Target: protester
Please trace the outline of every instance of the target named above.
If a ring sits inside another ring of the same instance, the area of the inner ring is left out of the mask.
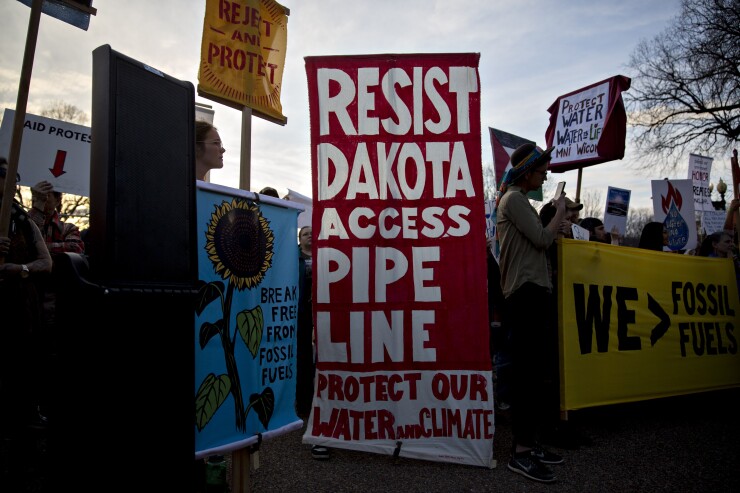
[[[664,251],[664,247],[668,247],[668,231],[663,222],[649,222],[643,227],[638,246],[638,248],[647,249],[657,251]]]
[[[552,289],[547,263],[547,250],[561,229],[561,222],[566,216],[565,196],[555,199],[556,212],[549,225],[543,226],[537,213],[526,196],[527,192],[538,189],[546,179],[548,165],[553,148],[543,151],[532,144],[524,144],[516,149],[511,157],[512,167],[504,175],[497,207],[497,227],[501,249],[500,261],[502,290],[506,299],[507,323],[511,324],[512,360],[512,455],[507,467],[514,472],[539,482],[553,482],[556,476],[545,464],[563,463],[562,457],[544,449],[539,442],[539,431],[545,419],[545,380],[550,370],[546,330],[551,330],[548,320],[549,295]]]
[[[723,229],[732,233],[733,235],[733,241],[738,241],[737,235],[738,231],[736,231],[737,227],[736,221],[740,219],[738,215],[738,210],[740,210],[740,199],[735,198],[730,201],[728,206],[723,227]]]
[[[737,250],[733,240],[733,232],[726,230],[722,230],[706,236],[702,242],[696,255],[713,258],[728,258],[732,260],[736,278],[736,282],[738,289],[738,293],[740,296],[740,261]]]
[[[32,187],[32,206],[28,213],[41,232],[54,264],[57,256],[67,253],[83,254],[86,249],[79,229],[75,224],[61,221],[62,193],[54,190],[52,184],[47,181],[41,181]],[[56,321],[56,302],[58,289],[67,289],[55,273],[56,269],[52,267],[52,276],[47,277],[42,285],[43,309],[43,322],[37,338],[41,353],[41,364],[43,368],[42,391],[40,406],[40,416],[44,419],[51,414],[56,399],[51,398],[58,386],[55,377],[57,373],[57,348],[60,336]]]
[[[197,180],[205,180],[209,171],[213,169],[219,169],[223,167],[223,155],[226,151],[217,130],[211,123],[201,120],[196,120],[195,125],[195,148],[196,166],[195,175]]]
[[[553,291],[556,289],[557,273],[558,266],[557,259],[557,245],[554,241],[547,249],[547,263],[548,275],[550,279]],[[538,214],[543,227],[547,227],[557,213],[557,206],[552,202],[548,202],[541,207]],[[560,223],[558,237],[569,237],[564,231],[572,231],[571,224],[567,217],[567,212],[566,217],[562,219]],[[550,297],[554,299],[553,307],[556,307],[556,297]],[[553,317],[557,320],[557,314],[554,312]]]
[[[586,445],[592,445],[592,440],[572,426],[565,420],[561,419],[560,408],[560,362],[558,334],[559,330],[558,303],[558,250],[560,246],[558,242],[554,242],[547,248],[547,255],[548,271],[552,287],[547,309],[548,326],[546,332],[547,361],[548,369],[546,373],[545,382],[546,391],[544,395],[545,404],[544,415],[544,421],[541,427],[541,441],[546,444],[555,447],[574,450]],[[556,206],[551,202],[543,205],[539,212],[543,226],[547,226],[554,217],[557,211]],[[567,237],[562,231],[572,231],[572,222],[566,217],[561,222],[558,237]],[[566,197],[566,210],[568,201]]]
[[[259,192],[260,195],[265,195],[270,196],[275,198],[279,198],[279,194],[278,194],[277,190],[271,187],[263,187]]]
[[[216,128],[209,122],[202,120],[196,120],[194,124],[195,126],[195,179],[203,181],[207,179],[209,171],[213,169],[219,169],[223,167],[223,155],[225,152],[220,136]],[[195,460],[196,478],[196,483],[204,483],[206,474],[205,470],[206,466],[203,460]],[[215,458],[214,455],[209,458]]]
[[[313,398],[314,382],[316,369],[314,343],[314,333],[312,309],[312,281],[313,277],[312,254],[312,226],[303,226],[298,232],[299,282],[297,337],[297,353],[296,364],[297,368],[296,385],[296,411],[299,417],[305,419],[310,415]],[[320,445],[314,445],[311,450],[313,458],[319,460],[329,459],[330,453],[328,448]]]
[[[587,217],[580,220],[579,225],[580,226],[589,231],[589,241],[593,241],[615,245],[619,245],[619,233],[617,227],[613,227],[610,233],[606,232],[604,224],[600,219],[593,217]]]
[[[734,254],[733,250],[734,244],[731,233],[725,229],[708,235],[703,241],[699,250],[699,255],[701,256],[717,258],[734,258]]]
[[[501,275],[499,266],[493,254],[492,247],[495,240],[487,237],[486,247],[487,258],[488,303],[490,332],[489,343],[489,349],[494,370],[494,400],[497,411],[506,411],[510,408],[511,354],[510,331],[508,326],[503,323],[505,308],[505,300],[501,287]]]
[[[63,222],[60,217],[63,196],[61,192],[55,191],[52,184],[46,181],[42,181],[31,187],[32,197],[32,207],[27,213],[40,229],[50,253],[61,253],[68,252],[80,254],[84,253],[84,244],[81,238],[79,227],[69,222]]]
[[[562,237],[573,239],[572,224],[578,224],[578,219],[580,212],[583,208],[583,204],[573,201],[564,194],[566,207],[566,215],[563,221],[567,221],[567,227],[562,234]],[[549,202],[543,205],[540,210],[539,216],[545,226],[555,214],[555,209],[552,203]]]
[[[313,395],[313,382],[315,367],[313,348],[312,295],[311,291],[312,281],[312,254],[311,250],[312,238],[312,229],[309,225],[299,229],[298,238],[299,279],[298,283],[299,291],[297,337],[297,367],[296,390],[296,411],[299,417],[306,419],[311,410]]]
[[[566,206],[567,213],[566,218],[572,224],[578,224],[580,212],[583,208],[583,204],[579,202],[575,202],[566,196],[565,198]]]
[[[549,223],[555,215],[557,211],[557,209],[553,202],[547,202],[539,210],[538,214],[543,225],[545,225]],[[567,218],[562,219],[567,221]]]
[[[19,202],[12,200],[7,236],[0,235],[0,309],[2,320],[0,327],[0,434],[3,439],[19,439],[26,425],[40,425],[38,408],[39,402],[39,376],[38,349],[34,343],[41,326],[41,300],[37,282],[52,271],[52,261],[40,231]],[[8,161],[0,157],[0,200],[3,196],[8,170]]]

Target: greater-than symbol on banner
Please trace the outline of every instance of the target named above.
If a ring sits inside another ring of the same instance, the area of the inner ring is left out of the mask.
[[[652,329],[650,338],[651,346],[654,346],[659,339],[666,333],[671,324],[669,316],[655,299],[648,293],[648,309],[659,318],[660,322]]]

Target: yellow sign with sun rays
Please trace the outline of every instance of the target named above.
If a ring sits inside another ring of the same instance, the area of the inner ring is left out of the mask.
[[[229,1],[207,0],[204,21],[198,79],[198,92],[201,96],[238,109],[250,107],[254,115],[284,125],[288,120],[283,114],[280,98],[287,45],[287,9],[273,0],[235,0]]]

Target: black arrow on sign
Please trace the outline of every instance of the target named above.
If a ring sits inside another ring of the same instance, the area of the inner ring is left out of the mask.
[[[648,309],[659,318],[660,322],[652,329],[650,338],[651,346],[654,346],[658,340],[664,336],[670,326],[670,318],[657,301],[648,293]]]
[[[58,150],[56,156],[55,162],[53,168],[49,169],[54,177],[58,177],[65,173],[64,168],[66,157],[67,152],[62,150]]]

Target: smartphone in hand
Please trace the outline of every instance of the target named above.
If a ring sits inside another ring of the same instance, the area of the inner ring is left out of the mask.
[[[564,188],[566,183],[565,181],[562,181],[558,183],[553,200],[557,200],[564,192]]]

